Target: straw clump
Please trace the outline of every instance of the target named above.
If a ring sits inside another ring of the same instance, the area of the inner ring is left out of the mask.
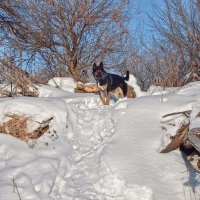
[[[30,116],[14,114],[7,114],[4,116],[9,118],[9,120],[8,121],[1,123],[0,124],[0,133],[4,134],[8,134],[13,136],[23,141],[29,142],[28,141],[30,140],[37,139],[43,135],[43,134],[49,130],[49,124],[52,119],[53,119],[52,117],[47,120],[43,121],[40,124],[39,122],[39,127],[34,130],[35,131],[29,132],[28,129],[28,122],[31,123],[29,122],[33,121]]]

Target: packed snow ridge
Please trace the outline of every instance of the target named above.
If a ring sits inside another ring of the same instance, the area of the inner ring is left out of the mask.
[[[175,89],[169,88],[165,91],[161,88],[152,87],[147,93],[142,93],[136,82],[135,78],[131,76],[131,83],[136,89],[137,99],[122,99],[117,102],[112,101],[110,106],[103,106],[97,94],[80,94],[71,92],[76,85],[72,79],[62,79],[56,78],[48,83],[52,86],[40,86],[38,98],[28,98],[22,97],[13,99],[9,98],[1,99],[0,108],[0,123],[8,121],[7,114],[29,115],[33,121],[39,123],[52,117],[48,132],[38,139],[28,144],[7,134],[0,134],[0,200],[14,200],[18,199],[29,200],[151,200],[180,200],[196,198],[200,198],[200,181],[197,174],[185,165],[183,156],[178,150],[168,154],[160,154],[159,149],[166,139],[166,135],[173,134],[179,127],[181,122],[180,118],[173,119],[176,126],[167,127],[167,131],[162,129],[162,115],[172,112],[190,109],[199,104],[200,98],[200,82],[195,82],[184,87]],[[29,124],[29,129],[33,129],[35,123]]]

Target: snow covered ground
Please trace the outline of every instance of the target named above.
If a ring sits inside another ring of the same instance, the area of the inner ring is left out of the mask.
[[[183,120],[182,116],[173,116],[169,123],[161,117],[168,113],[189,110],[197,111],[200,104],[200,82],[191,83],[181,88],[163,90],[155,87],[145,94],[137,88],[138,97],[134,99],[122,99],[116,103],[112,101],[110,106],[103,106],[97,94],[79,94],[70,92],[74,84],[70,84],[70,91],[66,89],[64,82],[57,80],[66,91],[50,86],[41,86],[39,90],[39,98],[29,98],[25,97],[0,99],[0,123],[8,120],[5,114],[23,114],[31,116],[32,121],[39,122],[53,117],[49,132],[33,142],[32,148],[24,142],[9,135],[0,134],[0,200],[14,200],[18,199],[27,200],[148,200],[181,200],[200,199],[200,175],[196,173],[185,163],[185,159],[178,150],[165,154],[158,153],[166,142],[170,135],[174,134]],[[28,127],[32,129],[36,124],[32,123]],[[131,79],[134,85],[135,80]],[[173,127],[170,123],[174,123]]]

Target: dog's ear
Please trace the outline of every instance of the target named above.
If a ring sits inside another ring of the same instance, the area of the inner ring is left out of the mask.
[[[96,63],[94,63],[93,65],[93,69],[94,71],[97,67]]]
[[[103,62],[101,62],[99,66],[99,67],[103,69]]]

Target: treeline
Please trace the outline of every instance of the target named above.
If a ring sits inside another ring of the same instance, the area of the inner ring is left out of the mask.
[[[127,0],[21,0],[1,0],[0,5],[0,68],[2,80],[17,76],[15,68],[21,69],[43,81],[55,76],[70,76],[80,81],[87,81],[91,76],[91,67],[93,62],[103,61],[109,69],[113,67],[119,72],[123,72],[128,69],[137,76],[138,81],[142,88],[146,89],[152,84],[160,85],[165,87],[170,86],[180,86],[186,83],[186,79],[199,78],[200,46],[200,0],[163,0],[164,5],[160,8],[155,6],[155,12],[157,16],[151,19],[152,37],[151,44],[147,44],[142,37],[140,43],[134,39],[138,31],[130,32],[128,28],[130,20],[134,15],[131,8],[135,3]],[[6,66],[12,66],[10,69]]]
[[[31,70],[46,76],[42,78],[49,78],[49,76],[71,76],[78,80],[85,80],[88,75],[88,71],[92,64],[96,60],[115,60],[115,63],[120,62],[124,53],[125,44],[127,40],[128,31],[127,27],[128,17],[128,1],[120,0],[44,0],[2,0],[0,3],[0,28],[1,55],[10,62],[11,59],[14,65],[27,68],[31,66]]]
[[[195,80],[200,80],[200,10],[200,0],[163,0],[162,8],[155,5],[154,9],[157,16],[153,18],[149,16],[151,23],[153,33],[151,46],[144,43],[144,50],[140,53],[135,65],[137,68],[138,78],[140,78],[140,82],[146,89],[150,84],[160,85],[164,87],[181,86],[190,81]]]

